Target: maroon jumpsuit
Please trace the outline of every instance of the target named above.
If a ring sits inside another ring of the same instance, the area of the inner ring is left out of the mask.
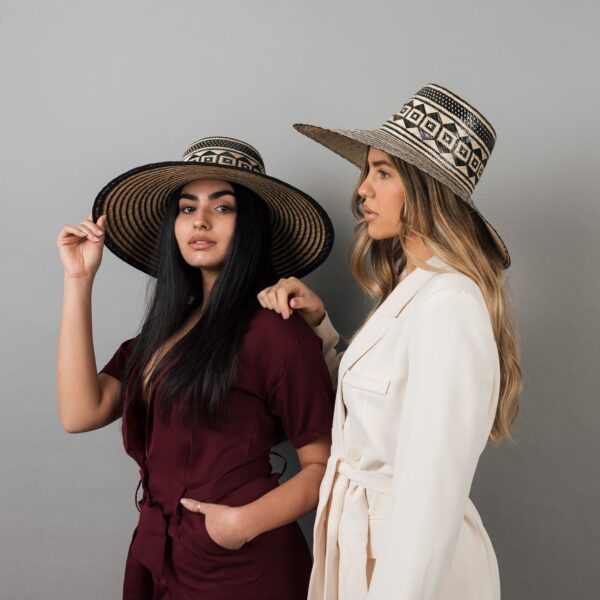
[[[297,449],[331,432],[333,405],[332,386],[322,354],[321,341],[298,316],[284,320],[277,314],[261,309],[253,319],[242,345],[237,380],[227,401],[228,409],[226,420],[220,430],[174,418],[163,422],[156,411],[156,397],[160,392],[160,381],[156,382],[147,410],[141,402],[129,402],[123,418],[122,431],[126,452],[139,464],[143,491],[138,525],[134,533],[126,564],[123,597],[127,600],[169,599],[238,600],[306,600],[312,556],[298,525],[294,523],[266,532],[233,552],[220,546],[208,536],[203,515],[187,511],[179,501],[183,496],[206,502],[236,506],[248,504],[276,487],[278,475],[271,473],[269,451],[286,435]],[[120,380],[136,337],[123,343],[101,372]]]

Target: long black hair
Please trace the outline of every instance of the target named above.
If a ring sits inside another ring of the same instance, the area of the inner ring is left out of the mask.
[[[175,409],[183,417],[206,421],[210,426],[218,426],[225,412],[227,397],[235,381],[242,341],[252,318],[260,307],[256,297],[258,292],[277,279],[272,265],[268,209],[262,199],[246,188],[233,184],[236,201],[236,220],[229,254],[206,301],[203,297],[201,271],[187,264],[181,255],[174,232],[174,225],[178,213],[181,188],[175,191],[169,199],[158,242],[158,274],[142,327],[127,365],[121,387],[122,403],[136,402],[156,391],[154,384],[160,377],[160,392],[155,399],[160,417],[164,419]],[[192,312],[204,305],[200,319],[161,359],[154,368],[147,386],[143,383],[143,373],[146,366],[163,344],[181,328]]]

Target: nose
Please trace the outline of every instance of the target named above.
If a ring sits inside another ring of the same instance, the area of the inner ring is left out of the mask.
[[[374,195],[374,191],[373,187],[370,183],[368,177],[366,177],[359,186],[357,192],[360,197],[365,199],[368,198],[372,198]]]
[[[208,210],[202,206],[198,206],[194,214],[192,224],[195,229],[210,229],[210,223],[208,214]]]

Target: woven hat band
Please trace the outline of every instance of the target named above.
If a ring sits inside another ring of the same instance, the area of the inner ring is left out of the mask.
[[[203,163],[211,165],[219,165],[246,170],[265,175],[265,168],[263,160],[258,151],[250,145],[232,138],[214,137],[208,137],[194,142],[185,152],[183,156],[183,161]]]
[[[483,115],[459,97],[440,86],[430,84],[424,87],[407,102],[389,119],[385,121],[379,129],[401,140],[410,147],[430,158],[432,162],[443,168],[458,185],[463,192],[462,196],[470,197],[486,166],[494,146],[496,138],[495,131]]]

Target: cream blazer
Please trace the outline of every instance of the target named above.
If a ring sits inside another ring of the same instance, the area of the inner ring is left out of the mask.
[[[500,588],[496,557],[478,513],[468,496],[478,460],[486,444],[495,416],[499,391],[499,360],[488,311],[478,286],[467,277],[456,272],[437,274],[420,268],[405,277],[362,327],[342,357],[333,350],[339,338],[327,317],[315,331],[323,339],[325,354],[332,372],[339,366],[331,455],[321,487],[314,532],[314,562],[308,600],[499,600]],[[428,261],[432,266],[452,270],[435,256]]]

